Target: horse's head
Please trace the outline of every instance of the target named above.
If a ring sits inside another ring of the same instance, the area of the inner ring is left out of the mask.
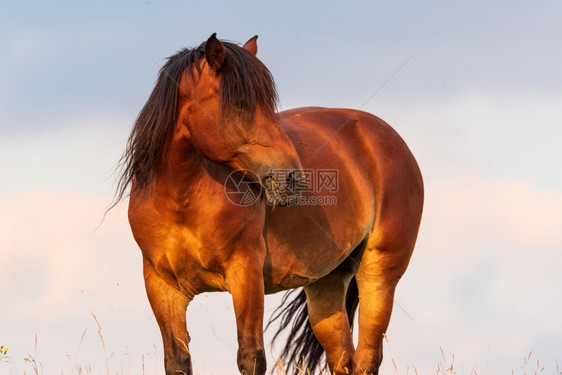
[[[198,57],[181,77],[178,100],[178,129],[175,134],[188,140],[202,156],[212,161],[226,165],[235,170],[251,170],[245,176],[253,176],[265,189],[270,200],[275,204],[290,204],[296,199],[298,192],[298,184],[294,180],[300,173],[302,166],[296,150],[281,126],[275,110],[277,99],[275,85],[270,72],[255,56],[257,50],[256,37],[252,38],[242,47],[226,42],[220,42],[214,34],[197,49]]]

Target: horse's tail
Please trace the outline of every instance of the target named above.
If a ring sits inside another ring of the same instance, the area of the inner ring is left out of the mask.
[[[274,312],[266,328],[266,329],[274,322],[279,321],[279,327],[272,340],[272,343],[279,339],[283,331],[289,331],[287,341],[280,355],[280,359],[284,366],[287,373],[293,368],[300,367],[301,371],[294,371],[294,373],[301,373],[307,369],[313,374],[318,367],[322,370],[326,368],[326,363],[324,360],[324,351],[313,332],[308,317],[306,293],[302,289],[292,301],[288,301],[289,297],[293,295],[294,290],[285,294],[280,305]],[[346,299],[346,308],[351,330],[353,330],[353,323],[359,300],[356,279],[353,277],[348,288]]]

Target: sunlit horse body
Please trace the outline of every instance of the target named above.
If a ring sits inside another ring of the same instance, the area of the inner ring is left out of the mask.
[[[422,178],[415,160],[399,135],[383,121],[367,113],[344,109],[304,108],[275,113],[276,93],[270,73],[256,57],[257,47],[255,36],[242,47],[217,40],[214,34],[198,48],[181,51],[171,57],[162,69],[154,90],[137,119],[123,159],[124,172],[120,182],[119,199],[130,184],[129,220],[135,239],[142,251],[147,294],[163,337],[166,374],[192,373],[188,333],[186,329],[186,307],[196,294],[213,291],[229,291],[232,296],[238,331],[238,367],[242,373],[262,375],[266,372],[263,332],[264,294],[304,287],[302,294],[281,311],[288,317],[308,307],[308,319],[299,319],[305,335],[297,336],[300,326],[293,328],[285,354],[288,361],[305,359],[304,366],[318,366],[323,347],[332,374],[377,374],[382,357],[382,338],[390,319],[396,284],[405,271],[414,247],[422,212],[423,192]],[[301,198],[310,198],[318,193],[298,179],[310,171],[337,170],[337,188],[330,191],[338,203],[307,205],[298,203]],[[246,178],[253,178],[257,201],[236,205],[227,194],[240,188],[229,177],[235,170],[247,170]],[[359,334],[357,348],[353,343],[349,324],[359,300],[358,324]],[[271,171],[288,171],[285,181]]]

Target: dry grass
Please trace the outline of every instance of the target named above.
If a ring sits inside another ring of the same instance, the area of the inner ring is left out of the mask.
[[[97,330],[101,343],[103,350],[105,363],[105,367],[107,375],[109,375],[109,359],[113,356],[113,352],[108,358],[102,331],[101,326],[96,316],[93,312],[89,312],[95,321],[97,326]]]
[[[38,337],[36,333],[34,343],[34,350],[33,354],[27,354],[23,359],[24,368],[23,375],[33,374],[36,375],[45,375],[44,369],[38,355]],[[85,329],[81,336],[74,358],[67,354],[66,356],[71,364],[70,374],[87,375],[99,374],[99,371],[94,372],[91,366],[77,366],[76,361],[79,354],[86,335],[87,329]],[[91,312],[90,313],[95,322],[97,327],[97,331],[101,345],[103,349],[105,366],[105,371],[107,375],[113,374],[120,375],[124,374],[123,369],[117,372],[110,372],[109,361],[113,355],[113,352],[108,356],[101,326],[95,314]],[[5,351],[0,357],[0,374],[2,369],[2,361],[12,369],[10,373],[14,373],[15,363],[12,358],[7,355],[7,347]],[[142,363],[143,375],[144,375],[144,357],[143,355]],[[0,351],[4,351],[4,346],[2,346]],[[65,375],[64,370],[59,373]]]
[[[473,368],[468,372],[456,365],[454,354],[449,355],[440,347],[440,356],[434,374],[439,375],[489,375],[487,363],[483,371]],[[115,353],[108,354],[101,325],[95,314],[90,313],[95,322],[99,341],[103,350],[104,369],[105,375],[139,374],[131,369],[126,373],[122,367],[116,371],[110,367],[110,361]],[[511,375],[543,375],[546,367],[537,359],[533,358],[533,354],[531,350],[522,360],[522,365],[516,369],[512,369]],[[23,375],[46,375],[38,355],[38,338],[35,334],[33,354],[27,354],[23,359],[24,368]],[[83,330],[74,358],[69,355],[66,356],[71,364],[71,369],[67,374],[90,375],[102,373],[98,370],[94,371],[91,365],[85,366],[76,365],[77,358],[80,352],[87,330]],[[407,365],[401,370],[395,359],[390,356],[392,367],[391,373],[381,373],[381,375],[422,375],[414,365]],[[1,371],[7,366],[11,369],[10,374],[18,374],[17,369],[14,373],[15,364],[8,354],[8,348],[0,345],[0,373],[5,374]],[[302,362],[295,366],[297,375],[314,375]],[[277,375],[287,375],[286,366],[279,359],[273,373]],[[141,375],[146,375],[145,368],[145,357],[143,353],[140,365]],[[562,371],[556,359],[555,364],[555,375],[562,375]],[[321,372],[320,375],[330,375],[326,372]],[[66,374],[62,370],[61,375]],[[384,340],[388,342],[386,336]]]

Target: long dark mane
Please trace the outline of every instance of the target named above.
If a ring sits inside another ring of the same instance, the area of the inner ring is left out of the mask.
[[[138,115],[127,143],[126,149],[119,163],[121,173],[117,187],[115,205],[123,198],[128,187],[134,182],[134,190],[140,190],[149,185],[159,174],[160,163],[167,141],[176,121],[179,84],[183,73],[193,78],[194,69],[201,70],[200,62],[205,56],[205,42],[196,48],[184,49],[169,58],[161,69],[155,86],[148,100]],[[225,61],[220,69],[221,76],[220,91],[221,119],[216,119],[219,123],[232,116],[239,116],[244,120],[252,120],[257,107],[272,115],[276,112],[277,94],[271,73],[257,58],[243,48],[233,43],[222,41],[226,51]]]

